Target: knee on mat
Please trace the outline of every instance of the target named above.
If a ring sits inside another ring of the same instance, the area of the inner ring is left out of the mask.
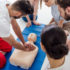
[[[12,50],[12,46],[8,45],[8,49],[6,49],[6,52],[10,52]]]
[[[1,48],[0,46],[1,51],[6,52],[10,52],[12,50],[12,46],[1,38],[0,39],[0,44]]]
[[[3,52],[10,52],[12,49],[12,45],[11,47],[8,43],[7,45],[6,43],[5,48],[1,49]]]

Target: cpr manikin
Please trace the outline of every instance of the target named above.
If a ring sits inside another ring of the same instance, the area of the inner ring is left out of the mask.
[[[29,34],[28,38],[28,42],[26,43],[30,43],[36,48],[34,50],[30,51],[23,51],[16,49],[14,51],[10,58],[10,62],[12,65],[19,66],[22,68],[27,69],[29,69],[32,65],[38,52],[38,48],[35,44],[34,46],[34,41],[35,43],[37,38],[36,34],[32,33],[30,34]]]

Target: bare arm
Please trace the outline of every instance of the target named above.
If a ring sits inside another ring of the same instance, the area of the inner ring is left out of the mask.
[[[51,23],[55,22],[54,18],[52,18],[49,24],[53,24]]]
[[[28,15],[26,17],[29,23],[30,20],[31,21]]]
[[[39,0],[35,0],[35,1],[34,5],[35,3],[34,10],[33,16],[34,14],[33,20],[37,19],[36,18],[36,17],[38,10]]]
[[[4,40],[10,44],[12,46],[17,49],[24,50],[24,49],[22,44],[16,41],[12,35],[12,34],[8,37],[2,39]]]
[[[12,46],[17,49],[25,51],[31,51],[35,49],[35,47],[30,43],[25,43],[24,45],[17,41],[16,41],[12,35],[12,34],[8,37],[2,39],[7,42]]]
[[[32,47],[27,46],[28,44],[24,42],[24,38],[23,37],[20,29],[15,19],[14,18],[11,22],[13,29],[14,30],[16,34],[19,38],[23,44],[19,43],[21,42],[16,41],[12,35],[12,34],[8,37],[3,38],[3,40],[4,40],[10,44],[12,46],[17,49],[21,50],[30,51],[34,49],[31,49]],[[26,44],[27,47],[25,47]],[[30,44],[30,43],[29,42],[29,44]]]
[[[21,31],[21,30],[15,19],[12,19],[11,23],[12,25],[12,27],[15,33],[24,45],[25,42]]]
[[[58,26],[62,28],[63,26],[63,24],[64,20],[60,20]]]

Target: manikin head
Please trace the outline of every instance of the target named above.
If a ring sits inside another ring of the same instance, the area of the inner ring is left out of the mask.
[[[37,38],[37,35],[34,33],[30,33],[28,37],[28,41],[33,42],[33,43],[36,42]]]

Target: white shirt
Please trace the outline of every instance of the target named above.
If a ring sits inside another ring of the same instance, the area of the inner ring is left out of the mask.
[[[50,68],[49,62],[47,57],[46,57],[42,66],[41,70],[70,70],[70,51],[69,54],[65,57],[65,61],[63,65],[57,68]]]
[[[10,27],[11,19],[9,15],[8,9],[7,9],[5,0],[0,0],[0,37],[8,37],[10,34]]]

